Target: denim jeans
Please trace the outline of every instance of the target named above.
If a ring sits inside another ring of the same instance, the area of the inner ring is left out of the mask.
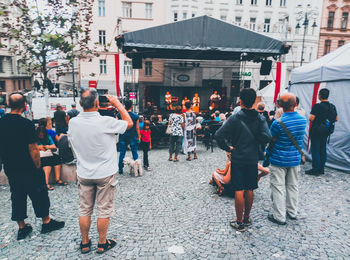
[[[311,139],[311,143],[312,163],[312,169],[315,171],[322,173],[324,172],[324,169],[327,158],[327,136],[312,136]]]
[[[119,165],[119,170],[120,172],[123,171],[123,160],[125,156],[126,152],[127,145],[130,144],[131,152],[132,152],[133,160],[137,160],[138,158],[138,141],[136,137],[136,136],[129,139],[121,139],[119,140],[120,146]]]

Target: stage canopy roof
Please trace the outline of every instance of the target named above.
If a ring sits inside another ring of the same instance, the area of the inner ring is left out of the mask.
[[[127,33],[117,36],[116,40],[119,48],[131,58],[138,52],[144,58],[184,59],[207,60],[254,60],[259,61],[268,57],[272,57],[276,58],[280,55],[288,53],[289,47],[280,41],[246,29],[206,16],[203,16],[154,27]]]

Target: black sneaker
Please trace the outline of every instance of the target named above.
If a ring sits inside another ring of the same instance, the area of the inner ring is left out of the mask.
[[[236,230],[240,232],[244,232],[245,230],[245,225],[241,222],[239,222],[235,220],[234,221],[230,221],[231,228],[232,227],[236,229]]]
[[[29,224],[25,224],[24,228],[20,228],[18,231],[17,240],[21,240],[26,238],[32,231],[33,229],[31,225]]]
[[[244,217],[243,222],[244,226],[246,226],[247,227],[252,225],[252,221],[250,217]]]
[[[65,226],[65,222],[61,221],[57,221],[53,219],[51,219],[49,223],[45,224],[42,224],[42,228],[41,233],[42,234],[48,233],[53,231],[58,230],[64,227]]]
[[[287,214],[286,214],[289,219],[292,220],[296,220],[299,218],[291,216],[287,211]]]
[[[281,225],[286,225],[286,222],[282,222],[278,220],[276,220],[272,214],[268,214],[268,220],[276,224]]]

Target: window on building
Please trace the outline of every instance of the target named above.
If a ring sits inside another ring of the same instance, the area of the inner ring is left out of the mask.
[[[146,19],[152,19],[152,12],[153,4],[151,3],[146,3],[145,6],[145,15]]]
[[[195,17],[195,13],[192,13],[192,18]]]
[[[18,90],[21,90],[21,80],[18,80]]]
[[[3,61],[4,61],[3,57],[0,57],[0,73],[3,73],[4,71]]]
[[[26,89],[26,82],[27,81],[23,80],[23,89]]]
[[[123,17],[130,18],[132,17],[132,3],[123,2],[122,7],[122,11]]]
[[[227,20],[227,16],[225,15],[221,15],[220,18],[222,21],[226,21]]]
[[[21,61],[17,60],[17,74],[21,74],[22,72],[22,65]]]
[[[5,92],[5,81],[0,81],[0,91]]]
[[[272,0],[266,0],[266,6],[271,6],[272,4]]]
[[[335,12],[329,12],[327,26],[328,29],[333,29],[334,19]]]
[[[345,12],[342,14],[341,27],[342,30],[346,30],[347,28],[348,19],[349,13],[347,12]]]
[[[249,29],[255,31],[256,29],[256,18],[250,18],[250,20]]]
[[[330,52],[331,46],[331,40],[325,40],[324,54],[326,54]]]
[[[285,20],[283,19],[279,19],[278,28],[278,32],[280,33],[284,32],[284,30]]]
[[[104,30],[99,30],[99,44],[102,45],[106,45],[106,31]]]
[[[241,26],[242,18],[243,17],[237,16],[235,18],[235,23],[237,26]]]
[[[236,4],[238,5],[242,5],[243,1],[244,0],[236,0]]]
[[[183,20],[187,19],[187,12],[183,12],[183,17],[182,15]]]
[[[257,0],[251,0],[251,5],[257,5]]]
[[[314,48],[310,47],[309,58],[309,60],[307,61],[311,62],[312,61],[313,49]]]
[[[178,21],[178,14],[179,13],[175,12],[173,14],[173,19],[174,21]]]
[[[100,65],[99,63],[100,67],[100,74],[107,74],[107,67],[106,60],[104,59],[100,59]]]
[[[340,47],[344,45],[345,43],[345,41],[343,40],[339,40],[338,43],[338,47]]]
[[[132,75],[132,61],[124,61],[124,75],[129,76],[127,75]]]
[[[281,7],[285,7],[286,5],[287,0],[280,0],[280,5]]]
[[[146,61],[145,64],[145,76],[152,76],[152,62],[150,61]]]
[[[98,15],[101,16],[105,16],[105,0],[99,0],[98,3]]]
[[[265,19],[264,22],[264,32],[270,32],[270,25],[271,19]]]

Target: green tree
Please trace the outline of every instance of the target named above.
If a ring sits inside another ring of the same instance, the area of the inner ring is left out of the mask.
[[[0,23],[3,29],[0,33],[1,38],[5,37],[11,39],[11,43],[8,47],[13,54],[19,57],[29,73],[40,73],[43,80],[43,88],[49,88],[48,71],[53,68],[48,67],[48,63],[53,60],[64,61],[58,66],[70,67],[75,57],[80,58],[88,57],[94,54],[94,50],[89,49],[88,44],[90,40],[90,26],[92,22],[92,9],[94,0],[3,0],[0,4]],[[41,7],[44,3],[45,8]]]

